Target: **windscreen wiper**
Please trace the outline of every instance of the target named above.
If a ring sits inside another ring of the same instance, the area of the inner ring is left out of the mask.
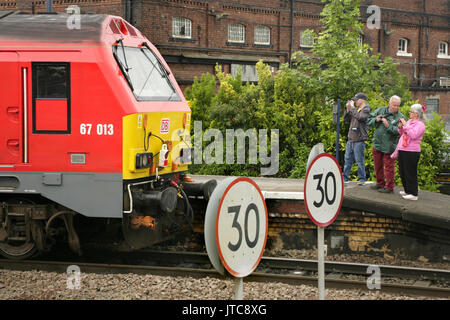
[[[119,58],[116,51],[117,51],[117,46],[114,46],[113,48],[113,55],[118,64],[121,71],[130,87],[133,92],[134,92],[134,87],[132,84],[132,82],[128,72],[130,69],[128,66],[128,65],[124,48],[123,44],[122,39],[118,39],[116,43],[120,43],[122,44],[122,48],[126,66],[122,62]]]
[[[128,74],[128,72],[130,68],[129,68],[126,56],[125,49],[123,42],[123,41],[124,40],[121,39],[117,40],[121,45],[123,53],[125,63],[125,67],[127,72]]]
[[[156,55],[154,55],[156,60],[158,63],[160,67],[160,68],[157,68],[151,59],[147,54],[143,48],[141,48],[142,51],[146,57],[151,63],[153,66],[153,67],[157,69],[161,77],[165,78],[166,80],[173,92],[170,97],[169,99],[170,101],[170,99],[176,91],[169,77],[170,73],[164,66],[161,61],[160,61]],[[146,42],[143,42],[142,45],[146,47],[149,51],[153,53],[153,52]],[[161,69],[163,70],[164,74],[161,71]]]

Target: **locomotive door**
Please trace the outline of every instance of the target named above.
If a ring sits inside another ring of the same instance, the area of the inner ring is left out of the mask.
[[[14,164],[23,162],[23,118],[23,100],[22,93],[25,89],[21,81],[22,78],[18,61],[18,54],[14,52],[0,52],[0,142],[0,164]]]

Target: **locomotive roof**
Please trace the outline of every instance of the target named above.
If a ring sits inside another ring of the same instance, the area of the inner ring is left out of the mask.
[[[15,13],[8,15],[0,15],[0,39],[5,38],[13,40],[22,40],[60,42],[66,42],[68,43],[86,41],[100,41],[101,39],[103,22],[107,19],[108,15],[102,14],[92,14],[80,15],[80,19],[79,23],[80,29],[74,28],[71,29],[71,21],[76,17],[66,14],[39,14],[35,15]]]

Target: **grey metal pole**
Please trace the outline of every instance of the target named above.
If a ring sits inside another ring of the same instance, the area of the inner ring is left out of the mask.
[[[318,247],[317,245],[318,251],[318,292],[319,300],[325,300],[325,288],[324,267],[324,227],[317,226],[318,243]]]
[[[236,276],[235,280],[234,293],[234,299],[237,300],[243,300],[243,279],[242,277],[238,278]]]
[[[341,101],[342,100],[338,99],[337,110],[337,125],[336,142],[336,159],[338,163],[339,161],[339,144],[340,126],[340,117]]]
[[[46,12],[49,13],[53,12],[53,0],[46,0]]]

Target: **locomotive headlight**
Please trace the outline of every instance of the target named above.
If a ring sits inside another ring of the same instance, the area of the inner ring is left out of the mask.
[[[152,166],[153,162],[153,153],[139,153],[137,154],[136,155],[136,169],[148,168]]]

